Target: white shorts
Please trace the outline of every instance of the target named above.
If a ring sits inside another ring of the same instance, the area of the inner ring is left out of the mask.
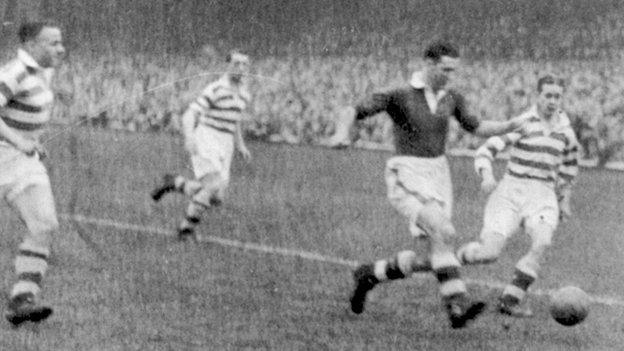
[[[194,135],[198,150],[197,154],[191,156],[191,161],[196,179],[200,179],[209,174],[214,174],[225,186],[229,182],[230,174],[230,169],[233,152],[233,135],[218,131],[206,126],[200,125],[195,129]]]
[[[420,212],[426,202],[433,200],[440,202],[449,220],[452,215],[453,197],[451,177],[448,162],[445,156],[434,158],[422,158],[406,156],[397,156],[389,159],[386,164],[385,175],[389,201],[397,211],[408,218],[411,235],[418,237],[426,234],[416,223]]]
[[[548,224],[553,230],[557,227],[559,220],[559,211],[557,198],[554,189],[548,184],[540,180],[524,179],[517,178],[506,174],[497,187],[489,197],[484,211],[484,231],[495,232],[508,237],[523,227],[529,229],[536,224]]]
[[[22,152],[7,144],[2,142],[0,145],[0,194],[6,201],[11,202],[23,192],[27,188],[34,185],[38,185],[50,187],[49,177],[46,169],[40,160],[38,156],[28,156]]]

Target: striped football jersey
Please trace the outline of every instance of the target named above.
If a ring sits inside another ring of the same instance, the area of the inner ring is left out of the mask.
[[[198,123],[224,133],[233,134],[236,132],[237,124],[242,120],[242,113],[246,110],[250,103],[250,95],[246,89],[242,87],[238,88],[232,85],[227,77],[222,78],[208,85],[197,99],[190,104],[190,108],[199,114]]]
[[[8,126],[24,136],[32,138],[38,136],[38,132],[49,120],[54,96],[50,84],[52,70],[41,68],[29,54],[20,49],[16,58],[4,65],[0,70],[0,117],[4,122]]]
[[[565,112],[559,111],[550,125],[538,117],[536,105],[524,114],[530,119],[522,132],[514,132],[499,136],[491,137],[477,150],[475,158],[475,167],[477,171],[483,167],[491,168],[491,162],[499,152],[503,151],[506,147],[511,146],[506,171],[508,175],[518,178],[535,179],[561,186],[570,185],[578,174],[578,142]]]

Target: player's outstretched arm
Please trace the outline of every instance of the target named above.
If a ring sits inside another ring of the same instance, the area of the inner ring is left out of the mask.
[[[322,145],[334,148],[346,147],[350,145],[350,131],[356,119],[356,114],[355,107],[349,106],[339,109],[335,123],[335,130],[333,135],[329,138],[321,142]]]
[[[516,131],[521,131],[529,120],[531,116],[527,115],[521,115],[506,121],[491,121],[489,120],[481,121],[478,128],[474,132],[475,135],[482,137],[488,137],[505,134]]]

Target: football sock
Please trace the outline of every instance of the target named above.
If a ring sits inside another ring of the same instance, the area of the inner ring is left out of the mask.
[[[399,252],[395,257],[389,259],[384,259],[376,261],[374,265],[374,272],[375,276],[380,282],[390,280],[402,279],[410,276],[412,273],[422,271],[430,271],[431,269],[430,263],[426,260],[419,260],[415,252],[408,250]]]
[[[443,253],[432,254],[431,259],[432,270],[439,283],[439,291],[444,301],[448,300],[449,298],[461,295],[466,296],[467,290],[465,283],[461,278],[459,269],[460,265],[455,255],[451,252]]]
[[[15,270],[18,277],[18,280],[13,287],[11,293],[11,298],[21,294],[30,293],[37,296],[41,288],[41,283],[47,269],[47,259],[49,255],[49,249],[35,245],[26,241],[20,245],[18,254],[15,259]]]
[[[195,201],[193,201],[188,205],[185,216],[182,221],[179,229],[182,230],[193,231],[200,222],[200,216],[203,211],[207,209],[207,206]]]
[[[509,305],[516,304],[523,300],[530,285],[534,282],[536,278],[518,269],[516,269],[511,283],[506,286],[501,297],[502,302]]]

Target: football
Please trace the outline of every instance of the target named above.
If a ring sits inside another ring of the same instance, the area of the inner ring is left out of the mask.
[[[566,286],[556,291],[551,295],[550,312],[555,321],[564,326],[573,326],[583,321],[587,316],[589,312],[589,307],[591,300],[589,296],[580,288],[572,286]]]

